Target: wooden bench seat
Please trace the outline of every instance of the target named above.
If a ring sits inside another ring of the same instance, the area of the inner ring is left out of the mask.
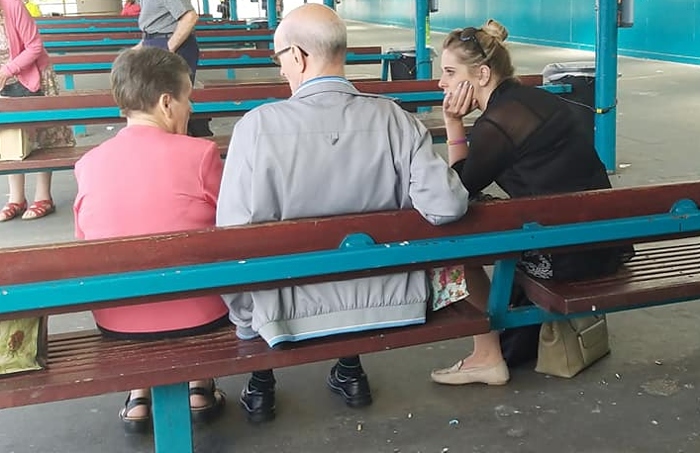
[[[183,376],[189,376],[190,380],[239,374],[267,368],[298,365],[346,356],[387,350],[484,333],[489,331],[488,318],[464,302],[430,314],[428,321],[422,325],[343,335],[290,344],[272,349],[262,340],[243,341],[236,338],[234,327],[221,329],[213,333],[185,338],[149,342],[106,339],[98,331],[61,334],[50,337],[48,366],[45,370],[0,378],[0,408],[4,408],[91,396],[137,388],[181,382]]]
[[[516,274],[516,281],[522,285],[529,298],[539,306],[549,311],[566,315],[599,310],[617,310],[642,306],[662,300],[686,299],[700,294],[700,241],[675,243],[654,243],[636,246],[636,255],[614,275],[596,279],[567,283],[538,279],[529,276],[519,269]]]

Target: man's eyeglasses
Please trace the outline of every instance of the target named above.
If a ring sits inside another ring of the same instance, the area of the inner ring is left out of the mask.
[[[280,56],[289,51],[294,47],[296,47],[303,56],[307,57],[310,55],[300,47],[297,45],[291,45],[273,54],[271,57],[272,62],[276,65],[279,66],[281,65],[280,58]]]
[[[473,42],[480,53],[486,60],[487,55],[479,41],[476,35],[477,32],[481,30],[474,27],[467,27],[462,30],[459,37],[460,41],[465,42]]]

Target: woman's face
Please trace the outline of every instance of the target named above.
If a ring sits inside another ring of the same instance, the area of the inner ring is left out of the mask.
[[[460,61],[455,53],[451,49],[446,49],[442,51],[441,64],[442,74],[439,80],[438,86],[447,94],[456,92],[460,82],[466,81],[476,87],[478,87],[477,78],[471,75],[469,71],[469,67]]]

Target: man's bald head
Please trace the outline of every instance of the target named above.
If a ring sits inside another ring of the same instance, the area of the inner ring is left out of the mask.
[[[296,45],[303,49],[311,56],[327,63],[335,63],[340,62],[344,64],[347,47],[347,30],[344,22],[333,9],[319,4],[305,4],[293,10],[286,15],[279,25],[275,33],[276,38],[282,46]]]

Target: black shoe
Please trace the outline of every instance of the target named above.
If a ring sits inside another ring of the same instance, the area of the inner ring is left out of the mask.
[[[275,417],[275,391],[274,386],[264,390],[259,390],[251,387],[248,383],[241,393],[239,401],[241,406],[246,412],[248,421],[252,423],[260,423],[273,420]]]
[[[367,406],[372,403],[371,392],[366,374],[362,371],[357,377],[347,377],[339,374],[337,370],[338,366],[336,364],[331,370],[330,374],[327,379],[327,384],[332,391],[341,395],[344,399],[347,405],[354,408]]]

